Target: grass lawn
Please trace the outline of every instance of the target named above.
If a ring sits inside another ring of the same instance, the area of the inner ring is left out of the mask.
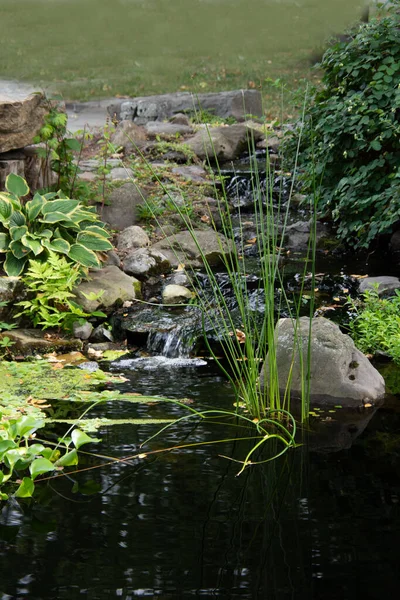
[[[343,31],[347,25],[358,18],[364,4],[362,0],[0,0],[0,78],[30,81],[58,90],[67,99],[85,100],[118,95],[134,96],[186,90],[198,93],[239,88],[255,87],[263,90],[267,117],[277,116],[282,110],[279,91],[270,82],[279,78],[288,88],[283,111],[286,116],[293,110],[290,92],[301,88],[301,80],[317,81],[319,74],[311,69],[310,55],[333,33]]]

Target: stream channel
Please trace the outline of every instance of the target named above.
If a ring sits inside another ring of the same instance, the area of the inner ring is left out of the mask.
[[[191,598],[331,600],[396,598],[400,587],[399,563],[400,517],[400,425],[399,396],[392,395],[377,409],[323,415],[310,434],[304,433],[301,446],[276,460],[247,470],[236,478],[240,465],[225,457],[243,459],[252,442],[238,440],[243,432],[225,423],[187,422],[174,425],[159,439],[152,441],[151,450],[164,449],[174,445],[203,443],[185,449],[156,453],[55,479],[42,486],[34,501],[9,501],[0,513],[0,600],[93,600],[147,598],[182,599]],[[216,407],[231,410],[235,399],[229,385],[209,361],[150,356],[139,360],[117,361],[108,367],[126,377],[123,389],[144,394],[193,399],[197,408]],[[367,264],[363,257],[319,253],[318,258],[319,287],[327,305],[338,295],[345,297],[351,274],[392,275],[389,263]],[[123,424],[100,428],[97,435],[103,439],[92,451],[121,459],[141,452],[140,445],[161,426]],[[181,416],[181,409],[174,405],[114,403],[95,408],[94,417],[122,418]],[[100,465],[98,459],[82,454],[79,468]],[[208,445],[214,439],[222,442]]]

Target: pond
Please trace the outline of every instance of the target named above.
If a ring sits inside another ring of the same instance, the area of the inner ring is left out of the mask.
[[[138,597],[174,599],[201,597],[207,598],[280,599],[394,598],[399,588],[400,480],[400,413],[396,399],[364,417],[356,411],[345,427],[350,432],[352,417],[357,424],[352,446],[340,431],[328,448],[321,432],[304,436],[303,445],[275,461],[247,469],[240,477],[236,477],[240,465],[224,457],[243,458],[249,443],[238,440],[242,432],[228,425],[188,423],[173,427],[162,437],[145,448],[162,449],[179,443],[195,445],[184,450],[149,454],[146,458],[129,460],[77,473],[42,484],[35,501],[8,502],[0,514],[0,600],[60,600],[121,598],[127,600]],[[125,369],[125,389],[142,393],[192,397],[197,408],[211,405],[230,409],[234,399],[228,384],[209,366],[151,367],[151,360],[144,365]],[[100,430],[101,443],[93,449],[97,454],[123,458],[142,452],[138,446],[156,431],[153,426],[118,425]],[[175,408],[166,410],[157,405],[116,404],[113,409],[96,408],[97,416],[154,417],[177,413]],[[92,468],[107,461],[83,455],[78,469]],[[226,440],[206,446],[210,440]]]

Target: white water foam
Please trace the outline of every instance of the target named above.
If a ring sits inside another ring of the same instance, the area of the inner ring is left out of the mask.
[[[205,360],[198,358],[170,358],[163,356],[152,356],[148,357],[144,357],[132,359],[124,359],[111,363],[111,370],[123,370],[121,369],[151,371],[162,368],[163,369],[174,369],[205,366],[208,364]]]

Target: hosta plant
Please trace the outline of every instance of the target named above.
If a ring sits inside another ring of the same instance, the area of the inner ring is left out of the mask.
[[[44,262],[51,251],[63,255],[71,262],[86,267],[100,267],[100,262],[97,253],[111,250],[112,246],[109,240],[109,235],[100,221],[94,209],[83,206],[78,200],[66,198],[60,193],[35,194],[31,200],[24,201],[30,191],[25,179],[11,173],[6,180],[6,192],[0,193],[0,252],[5,254],[3,268],[8,276],[19,276],[25,269],[29,259],[36,258]]]

